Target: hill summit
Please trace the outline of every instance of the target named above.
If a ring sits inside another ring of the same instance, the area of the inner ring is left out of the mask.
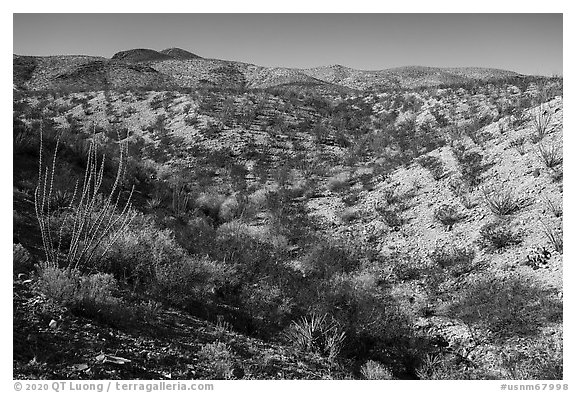
[[[161,53],[169,56],[175,59],[185,60],[190,59],[201,59],[202,57],[190,52],[180,48],[168,48],[161,51],[159,52]]]

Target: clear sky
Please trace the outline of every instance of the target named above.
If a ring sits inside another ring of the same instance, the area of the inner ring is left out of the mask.
[[[159,50],[171,47],[180,47],[204,57],[241,61],[266,66],[279,66],[303,68],[334,64],[339,64],[357,69],[372,70],[408,65],[451,67],[471,66],[500,68],[527,74],[562,75],[562,14],[14,14],[13,53],[25,55],[83,54],[111,57],[115,52],[135,48],[147,48]]]

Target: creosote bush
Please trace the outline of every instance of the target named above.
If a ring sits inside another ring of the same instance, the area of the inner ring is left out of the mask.
[[[231,266],[212,260],[208,257],[188,256],[179,260],[174,260],[156,267],[154,288],[160,298],[185,309],[192,310],[196,307],[202,307],[210,305],[216,301],[219,294],[224,294],[227,290],[239,285],[236,270]]]
[[[486,327],[494,334],[504,338],[518,335],[533,335],[537,333],[540,326],[548,322],[559,322],[562,318],[562,305],[551,290],[543,289],[528,278],[516,274],[492,275],[482,276],[470,283],[457,297],[456,301],[450,306],[450,313],[463,321],[472,325]]]
[[[69,308],[74,312],[89,317],[94,317],[113,325],[120,325],[129,322],[133,311],[120,298],[115,296],[117,289],[116,280],[110,274],[99,273],[88,275],[82,275],[78,270],[64,269],[52,267],[40,268],[38,281],[35,287],[41,292],[58,303]]]
[[[336,193],[341,192],[347,190],[350,186],[350,181],[348,173],[341,173],[337,175],[329,178],[327,185],[329,190]]]
[[[473,262],[475,256],[475,252],[473,248],[460,246],[453,244],[445,244],[436,247],[429,257],[434,263],[440,267],[449,271],[454,276],[458,276],[469,271],[474,267]]]
[[[423,156],[418,159],[418,163],[425,168],[428,169],[435,180],[440,180],[446,176],[446,173],[443,162],[438,158],[434,156]]]
[[[524,337],[514,338],[510,340],[510,346],[506,348],[500,353],[501,361],[501,366],[505,373],[504,378],[512,380],[563,380],[563,343],[562,334],[546,337]]]
[[[155,225],[152,220],[142,215],[138,215],[131,226],[115,236],[115,241],[101,260],[96,265],[100,271],[111,273],[118,279],[137,285],[149,283],[155,281],[156,269],[162,266],[179,262],[184,258],[185,252],[177,243],[172,232],[167,229],[162,230]]]
[[[487,165],[483,164],[483,155],[477,152],[471,151],[467,151],[467,148],[463,145],[454,145],[452,150],[459,164],[461,171],[463,180],[471,186],[476,186],[480,184],[482,180],[481,176],[487,168]]]

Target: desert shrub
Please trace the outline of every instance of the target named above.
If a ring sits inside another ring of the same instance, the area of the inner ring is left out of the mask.
[[[530,203],[528,198],[517,196],[515,192],[512,188],[503,186],[499,186],[487,187],[483,187],[482,190],[485,202],[490,211],[498,216],[502,216],[511,215],[519,211]]]
[[[22,245],[18,243],[13,243],[13,272],[16,273],[33,269],[33,259],[29,251],[25,249]]]
[[[351,207],[350,207],[343,210],[340,215],[340,219],[345,223],[350,223],[354,221],[359,218],[360,214],[358,209]]]
[[[194,312],[196,308],[210,306],[214,301],[223,296],[238,284],[237,275],[234,268],[226,264],[215,261],[207,257],[192,256],[157,266],[155,270],[155,278],[154,287],[156,295],[172,304]]]
[[[339,354],[346,336],[338,324],[331,317],[326,314],[320,315],[312,314],[307,317],[302,317],[299,321],[295,321],[285,330],[284,335],[285,339],[299,350],[309,352],[314,352],[326,356],[333,361]]]
[[[390,380],[394,379],[392,373],[390,369],[377,362],[372,360],[368,360],[361,368],[361,373],[364,378],[368,380]]]
[[[210,218],[215,222],[218,222],[219,218],[220,208],[225,201],[225,197],[221,194],[205,192],[199,195],[196,199],[194,203],[196,208],[200,210],[203,214]]]
[[[398,193],[396,188],[394,187],[389,187],[382,191],[383,197],[383,198],[389,206],[395,205],[401,203],[402,201],[402,196]]]
[[[393,208],[387,208],[380,205],[376,205],[376,210],[381,217],[387,225],[397,231],[405,222],[404,218],[403,218],[398,210]]]
[[[511,124],[514,129],[518,128],[525,124],[529,119],[528,115],[521,106],[518,106],[513,109],[513,113],[511,121]]]
[[[498,220],[484,224],[481,228],[480,233],[479,244],[481,248],[488,250],[498,251],[510,246],[518,244],[522,242],[522,236],[511,228],[510,224],[504,221]]]
[[[220,205],[218,214],[219,222],[228,222],[239,216],[241,213],[241,205],[237,197],[233,196],[229,196]]]
[[[272,231],[277,234],[286,237],[291,244],[305,244],[314,240],[314,236],[317,226],[315,220],[309,216],[306,201],[296,201],[290,198],[290,194],[281,190],[276,192],[269,192],[267,195],[267,203],[269,211],[272,213]]]
[[[219,230],[212,249],[208,253],[213,259],[223,261],[227,264],[235,267],[238,273],[238,276],[244,285],[250,285],[260,281],[260,278],[267,277],[271,280],[282,278],[287,272],[287,268],[278,262],[278,256],[276,250],[272,245],[254,237],[250,234],[243,231],[241,227],[236,225],[226,228],[228,224],[223,225],[224,230]]]
[[[186,185],[180,181],[173,181],[168,183],[168,189],[170,194],[171,200],[170,208],[172,212],[175,216],[180,218],[185,219],[190,209],[191,201],[190,202],[191,196]]]
[[[433,252],[428,255],[431,261],[442,268],[448,270],[453,276],[457,277],[469,271],[474,267],[473,263],[475,252],[473,248],[460,246],[452,244],[451,245],[445,244],[436,247]]]
[[[184,119],[184,123],[188,126],[192,126],[197,125],[200,121],[198,117],[196,116],[191,115],[187,115]]]
[[[175,232],[176,239],[181,246],[191,254],[198,254],[205,255],[214,249],[217,233],[213,225],[204,217],[195,217],[190,219],[184,228],[178,228]]]
[[[438,158],[434,156],[423,156],[418,159],[418,163],[425,168],[428,169],[435,180],[440,180],[446,176],[446,173],[443,162]]]
[[[140,214],[132,227],[114,235],[116,240],[96,266],[101,271],[113,274],[116,278],[136,285],[143,284],[153,281],[157,267],[180,261],[185,255],[184,251],[177,243],[172,232],[168,229],[161,230],[150,220]]]
[[[407,319],[400,310],[396,300],[379,286],[377,278],[373,275],[359,272],[348,274],[336,274],[329,280],[321,281],[317,287],[317,298],[312,301],[308,300],[312,312],[319,314],[330,314],[346,334],[347,339],[343,348],[343,353],[361,358],[371,353],[376,353],[386,347],[401,347],[409,335],[409,328]]]
[[[357,190],[350,190],[352,191],[346,194],[347,195],[342,196],[342,201],[346,206],[351,207],[355,205],[359,201],[360,197],[360,191],[356,189]]]
[[[483,117],[475,116],[467,122],[464,127],[464,132],[475,144],[479,144],[486,140],[489,136],[489,134],[481,131],[484,126],[490,123],[492,119],[490,115]]]
[[[302,267],[308,276],[327,278],[336,273],[347,272],[351,272],[359,266],[359,261],[349,249],[326,242],[320,242],[312,246],[302,258],[300,262]]]
[[[562,304],[551,290],[541,288],[535,283],[524,277],[512,274],[502,275],[491,274],[473,280],[458,294],[456,299],[449,308],[450,314],[473,326],[487,329],[497,336],[504,338],[519,335],[533,335],[538,333],[540,326],[548,322],[559,322],[562,318]]]
[[[471,193],[471,187],[467,184],[458,179],[453,179],[449,182],[449,186],[454,195],[459,199],[461,203],[466,209],[470,209],[476,206],[477,204]]]
[[[234,357],[229,347],[224,343],[218,341],[213,343],[203,345],[198,353],[200,360],[207,362],[210,366],[210,370],[212,374],[209,379],[231,379],[233,375]]]
[[[128,322],[131,318],[132,310],[122,302],[120,298],[115,296],[117,285],[115,279],[109,274],[100,273],[89,275],[83,275],[77,270],[63,269],[51,267],[44,267],[39,272],[39,278],[36,284],[38,290],[58,303],[70,308],[74,312],[86,316],[99,318],[105,322],[117,325]]]
[[[329,178],[327,185],[329,190],[333,192],[341,192],[347,190],[350,186],[350,181],[348,173],[341,173],[337,175]]]
[[[453,225],[462,219],[462,214],[459,213],[457,207],[453,206],[454,205],[443,204],[435,210],[434,215],[435,219],[442,223],[444,225],[450,230],[452,229]]]
[[[421,380],[459,380],[482,379],[497,379],[493,373],[485,372],[481,369],[470,367],[470,363],[457,356],[453,356],[448,353],[437,353],[433,354],[427,354],[420,362],[416,370],[417,377]]]
[[[452,150],[459,164],[461,171],[463,180],[471,186],[475,186],[481,183],[482,179],[481,178],[482,173],[487,169],[487,166],[482,163],[483,157],[480,153],[467,151],[465,146],[461,145],[452,147]]]
[[[17,118],[15,116],[13,119],[13,150],[15,154],[36,154],[38,149],[37,144],[37,135],[31,130],[33,129]]]
[[[296,307],[294,300],[290,295],[290,281],[284,281],[284,285],[270,282],[264,278],[258,281],[253,285],[243,287],[239,299],[242,309],[251,318],[250,329],[262,337],[270,337],[288,324],[293,317],[293,313]]]
[[[559,380],[563,379],[563,347],[561,334],[549,337],[523,338],[525,337],[514,338],[510,340],[507,347],[500,352],[501,366],[505,371],[505,378],[511,380]]]
[[[414,258],[399,252],[395,252],[387,257],[387,263],[398,280],[404,282],[422,279],[429,273],[429,267],[418,258]]]
[[[552,169],[559,165],[563,163],[562,151],[562,147],[558,145],[554,145],[544,146],[543,144],[539,144],[538,149],[539,154],[541,159],[545,166]]]

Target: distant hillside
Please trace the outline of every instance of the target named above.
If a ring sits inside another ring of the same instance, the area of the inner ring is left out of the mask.
[[[195,54],[185,50],[178,48],[170,48],[160,51],[160,54],[161,53],[169,56],[175,59],[179,59],[183,60],[190,59],[196,59],[201,58],[201,57]]]
[[[113,60],[117,60],[131,62],[155,61],[156,60],[167,60],[173,58],[166,54],[149,49],[131,49],[133,50],[122,51],[115,54],[112,57]]]
[[[355,89],[363,90],[376,87],[393,88],[409,88],[445,85],[469,82],[479,80],[499,79],[520,76],[520,74],[510,71],[482,68],[441,68],[414,66],[401,67],[377,71],[365,71],[349,68],[339,65],[333,65],[302,70],[303,73],[321,80]]]
[[[511,71],[483,68],[443,68],[412,66],[373,71],[363,71],[336,65],[305,69],[278,67],[265,67],[239,62],[204,58],[180,48],[170,48],[160,51],[149,49],[133,49],[116,53],[110,58],[83,56],[59,56],[39,57],[13,55],[14,73],[13,78],[15,87],[33,90],[56,88],[79,89],[83,90],[122,87],[145,87],[161,90],[174,87],[196,88],[201,86],[228,88],[264,88],[301,85],[324,92],[334,92],[349,89],[357,90],[401,88],[413,88],[448,85],[522,76]]]

